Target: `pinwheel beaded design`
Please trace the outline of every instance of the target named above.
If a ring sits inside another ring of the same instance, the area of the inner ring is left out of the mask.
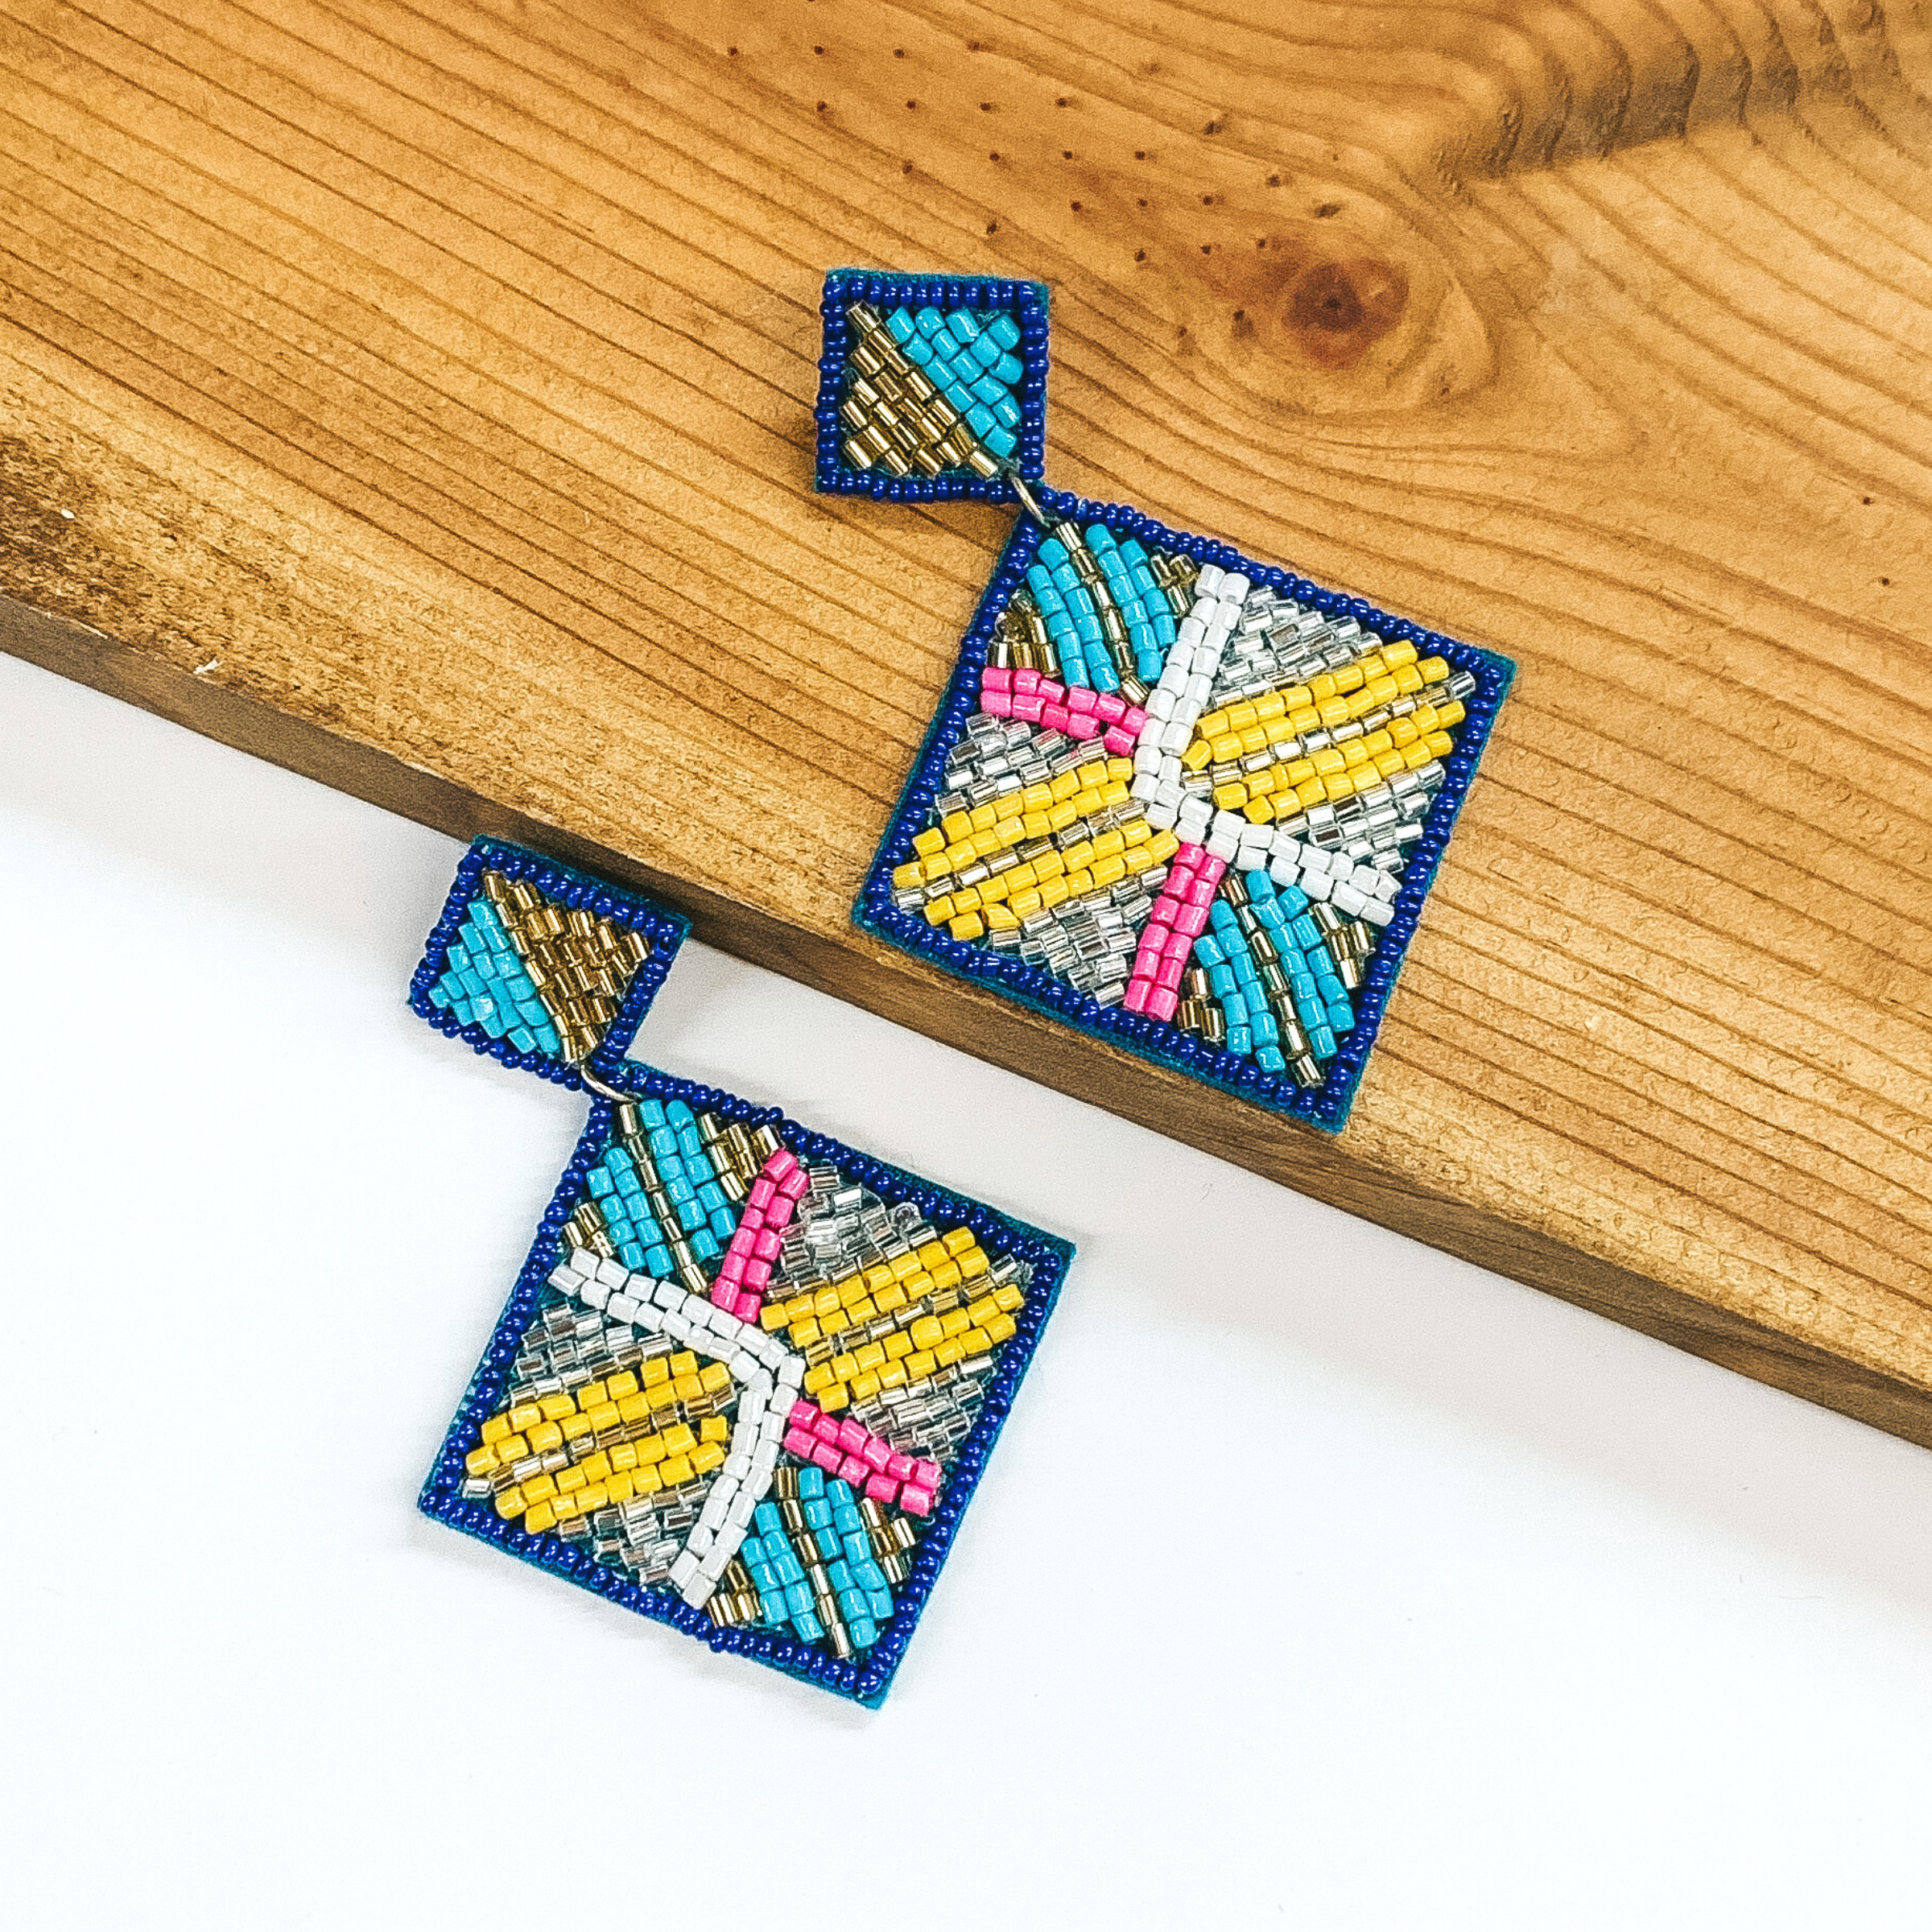
[[[659,1620],[863,1702],[882,1699],[1035,1345],[1071,1253],[1069,1246],[730,1096],[638,1067],[621,1055],[684,933],[675,917],[516,848],[481,840],[465,862],[414,988],[419,1012],[495,1056],[590,1088],[598,1097],[514,1294],[422,1496],[425,1512]]]

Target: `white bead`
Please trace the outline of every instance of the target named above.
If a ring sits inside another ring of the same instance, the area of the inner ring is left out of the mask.
[[[1182,619],[1177,629],[1175,649],[1183,649],[1191,653],[1206,635],[1206,627],[1203,618],[1191,612]]]
[[[1158,770],[1139,770],[1129,786],[1130,797],[1143,803],[1151,802],[1158,794],[1159,787]]]
[[[1219,566],[1204,564],[1199,568],[1195,586],[1197,597],[1219,596],[1224,574]]]
[[[1350,917],[1360,917],[1368,901],[1352,884],[1337,881],[1331,893],[1332,902],[1340,910]]]
[[[1304,869],[1301,879],[1301,889],[1309,898],[1315,901],[1324,901],[1329,898],[1333,881],[1327,873]]]
[[[1145,708],[1150,717],[1164,721],[1171,716],[1179,682],[1171,686],[1166,683],[1165,671],[1162,683],[1150,693]]]
[[[1158,773],[1160,768],[1162,755],[1158,745],[1144,739],[1136,745],[1133,760],[1133,768],[1136,773]]]
[[[1278,886],[1289,887],[1296,886],[1298,878],[1296,869],[1291,860],[1277,857],[1269,866],[1269,876]]]
[[[1249,578],[1241,572],[1226,572],[1222,575],[1219,593],[1225,599],[1231,599],[1238,604],[1247,597],[1252,587]]]
[[[1240,620],[1242,610],[1241,594],[1228,595],[1224,588],[1222,599],[1218,607],[1219,621],[1230,633]],[[1228,581],[1245,583],[1245,580],[1236,578]]]
[[[1371,898],[1364,902],[1361,916],[1370,923],[1379,927],[1386,927],[1393,919],[1393,908],[1389,903],[1379,898]]]
[[[1238,841],[1236,838],[1212,832],[1205,842],[1207,850],[1210,856],[1225,862],[1232,861],[1238,850]]]
[[[1331,869],[1330,855],[1319,848],[1308,847],[1302,852],[1300,861],[1302,869],[1306,872],[1319,876],[1328,874]]]
[[[582,1283],[579,1290],[579,1297],[585,1304],[599,1310],[604,1309],[612,1291],[601,1280],[593,1279]]]
[[[595,1272],[598,1279],[609,1289],[623,1289],[629,1281],[629,1272],[620,1262],[608,1259],[600,1259],[597,1264]]]
[[[1370,889],[1371,896],[1388,902],[1392,902],[1399,889],[1399,882],[1394,874],[1372,868],[1374,872],[1373,882]]]
[[[1193,736],[1195,718],[1183,711],[1163,726],[1158,742],[1162,749],[1178,755],[1185,751]]]
[[[619,1292],[613,1292],[609,1296],[605,1311],[611,1319],[627,1323],[634,1322],[641,1305],[634,1296]]]

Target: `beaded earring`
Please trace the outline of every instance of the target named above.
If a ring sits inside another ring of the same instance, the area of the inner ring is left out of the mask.
[[[1401,962],[1514,668],[1511,663],[1139,514],[1051,490],[1042,483],[1048,336],[1046,290],[1032,283],[840,270],[828,276],[817,426],[817,486],[890,501],[1011,502],[1022,511],[962,644],[956,671],[853,912],[861,927],[1067,1023],[1268,1108],[1335,1132],[1343,1126]]]
[[[590,1096],[589,1118],[419,1499],[424,1513],[654,1620],[870,1706],[884,1698],[1056,1298],[1071,1245],[804,1128],[778,1112],[636,1063],[625,1053],[688,928],[677,914],[535,854],[485,838],[467,854],[411,989],[415,1012],[477,1051]]]

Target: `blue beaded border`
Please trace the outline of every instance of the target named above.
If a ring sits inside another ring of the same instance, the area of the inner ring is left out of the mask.
[[[480,1024],[466,1025],[431,1004],[427,994],[447,969],[448,955],[488,869],[513,880],[527,880],[540,891],[568,908],[586,910],[642,935],[650,943],[650,956],[638,969],[609,1030],[586,1063],[594,1075],[608,1080],[611,1068],[624,1063],[624,1055],[689,931],[689,920],[597,877],[499,840],[479,836],[460,864],[448,899],[411,982],[409,1001],[412,1010],[448,1036],[465,1040],[477,1051],[570,1088],[584,1091],[584,1082],[576,1067],[549,1053],[519,1051],[508,1039],[493,1039]]]
[[[823,493],[861,494],[881,501],[911,502],[967,500],[1009,504],[1017,500],[1006,478],[983,479],[972,474],[899,478],[852,465],[844,456],[839,413],[852,331],[846,312],[855,300],[878,305],[1009,310],[1021,328],[1018,356],[1025,367],[1018,394],[1022,415],[1014,462],[1023,479],[1035,482],[1043,473],[1046,385],[1048,369],[1048,289],[1034,282],[931,275],[900,275],[848,268],[832,270],[826,277],[823,296],[824,333],[816,410],[816,488]]]
[[[584,1131],[542,1219],[535,1241],[421,1492],[418,1505],[425,1514],[648,1618],[706,1641],[714,1652],[747,1656],[791,1676],[874,1708],[883,1702],[1035,1351],[1075,1251],[1071,1243],[811,1130],[770,1108],[628,1060],[609,1075],[609,1084],[638,1098],[681,1099],[695,1111],[711,1110],[750,1129],[768,1124],[800,1162],[830,1162],[846,1180],[869,1187],[890,1205],[911,1200],[937,1225],[967,1225],[994,1257],[1009,1254],[1033,1265],[1034,1274],[1012,1337],[1003,1345],[976,1422],[950,1467],[938,1505],[913,1551],[910,1575],[878,1639],[862,1657],[844,1662],[779,1631],[720,1629],[667,1588],[643,1587],[550,1532],[529,1533],[502,1521],[490,1505],[461,1498],[465,1454],[477,1443],[481,1422],[497,1410],[521,1340],[563,1248],[560,1230],[587,1193],[588,1171],[607,1145],[614,1109],[607,1100],[594,1100]]]
[[[1386,613],[1363,600],[1323,588],[1282,568],[1257,564],[1222,542],[1171,530],[1125,505],[1100,504],[1042,487],[1035,494],[1054,516],[1104,524],[1114,533],[1235,572],[1334,617],[1352,616],[1387,639],[1406,639],[1476,678],[1454,752],[1443,761],[1447,774],[1415,845],[1363,985],[1355,999],[1357,1022],[1331,1061],[1323,1085],[1312,1090],[1195,1038],[1171,1022],[1101,1005],[1075,988],[1022,960],[951,936],[894,905],[891,872],[913,857],[912,839],[924,828],[938,793],[945,760],[978,704],[979,679],[997,619],[1018,587],[1044,534],[1028,517],[1018,519],[964,639],[956,668],[852,914],[861,929],[929,960],[952,974],[993,987],[1035,1011],[1261,1107],[1338,1133],[1344,1124],[1414,927],[1499,709],[1516,674],[1512,660]]]

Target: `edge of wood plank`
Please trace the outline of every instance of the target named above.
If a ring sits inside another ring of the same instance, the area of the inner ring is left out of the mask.
[[[210,683],[87,626],[0,595],[0,650],[464,841],[484,832],[510,839],[642,890],[686,914],[706,943],[877,1013],[927,1036],[1220,1157],[1270,1179],[1651,1335],[1701,1358],[1932,1449],[1932,1391],[1851,1361],[1506,1220],[1406,1183],[1352,1157],[1344,1143],[1291,1126],[1280,1139],[1257,1140],[1244,1104],[1029,1015],[868,939],[854,927],[845,942],[832,940],[547,825],[400,760]]]

